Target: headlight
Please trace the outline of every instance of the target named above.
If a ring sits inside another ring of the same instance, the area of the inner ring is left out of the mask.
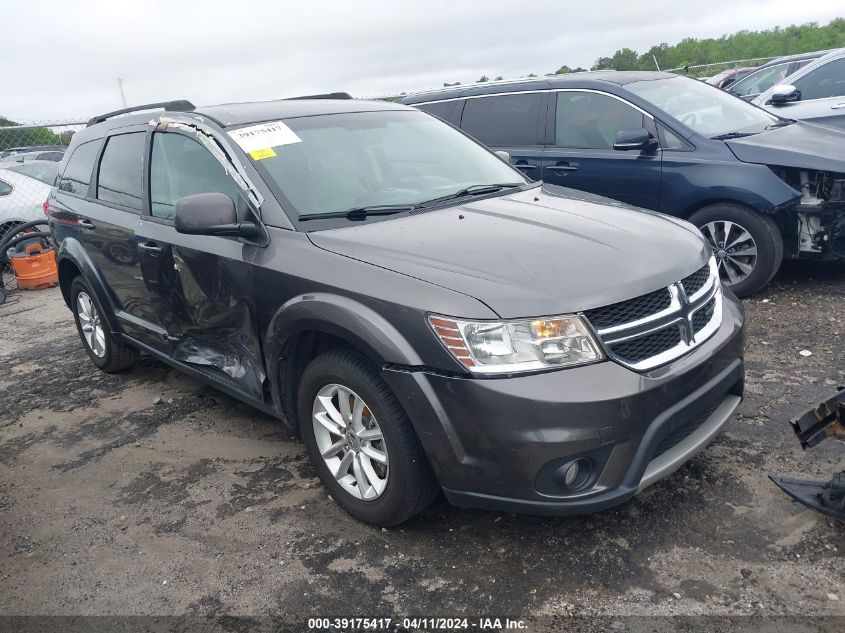
[[[472,322],[438,316],[429,316],[429,322],[435,333],[453,357],[472,372],[489,374],[522,372],[579,365],[597,361],[603,358],[600,348],[582,319],[577,316],[559,316],[522,321]]]

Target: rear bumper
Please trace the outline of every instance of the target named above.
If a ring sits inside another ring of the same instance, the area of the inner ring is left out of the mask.
[[[711,442],[736,410],[743,394],[743,316],[740,304],[726,296],[722,326],[708,341],[675,362],[640,374],[613,362],[527,376],[496,379],[455,378],[418,372],[384,371],[383,375],[407,411],[448,499],[455,505],[540,514],[566,515],[597,511],[622,503],[644,488],[671,474]],[[575,458],[590,466],[591,478],[575,490],[564,487],[560,471]]]

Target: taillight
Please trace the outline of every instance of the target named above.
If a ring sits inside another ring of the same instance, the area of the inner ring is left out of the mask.
[[[45,214],[45,215],[49,217],[49,202],[50,201],[46,200],[42,203],[42,208]]]

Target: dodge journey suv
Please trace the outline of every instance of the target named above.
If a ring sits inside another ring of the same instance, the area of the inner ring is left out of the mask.
[[[710,442],[738,406],[743,390],[743,313],[733,294],[722,287],[711,248],[696,229],[685,222],[570,190],[532,182],[494,153],[430,114],[399,104],[353,100],[334,96],[197,108],[185,101],[147,105],[145,114],[122,111],[97,117],[73,139],[46,207],[57,243],[61,289],[92,363],[107,372],[125,370],[144,352],[280,419],[301,435],[316,469],[335,501],[362,521],[387,527],[419,513],[441,490],[457,506],[552,514],[588,512],[618,504],[676,469]]]

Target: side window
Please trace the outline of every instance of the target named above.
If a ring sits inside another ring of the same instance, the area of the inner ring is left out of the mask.
[[[439,101],[441,102],[436,102],[424,104],[417,106],[419,109],[424,111],[445,121],[450,121],[456,107],[457,101]]]
[[[12,186],[0,179],[0,196],[5,196],[9,195],[12,191]]]
[[[618,99],[603,94],[587,92],[557,92],[555,128],[555,145],[572,148],[612,149],[618,131],[644,128],[644,118],[641,112]]]
[[[538,145],[537,131],[540,108],[542,101],[542,93],[516,93],[514,94],[466,99],[461,124],[463,131],[489,146],[505,146]]]
[[[97,183],[97,199],[109,202],[137,211],[141,211],[143,171],[143,157],[145,142],[145,132],[138,132],[112,136],[108,139],[101,159]]]
[[[658,126],[663,139],[663,148],[673,150],[682,150],[688,148],[684,142],[679,136],[669,129],[662,125]]]
[[[80,144],[73,152],[66,165],[58,186],[60,191],[81,196],[87,195],[89,185],[95,162],[100,145],[100,139]]]
[[[200,193],[225,193],[237,204],[238,200],[238,187],[222,166],[200,143],[183,135],[172,133],[156,133],[153,137],[152,155],[150,169],[151,214],[155,217],[170,220],[174,219],[175,204],[179,198]]]
[[[793,83],[801,93],[801,101],[816,99],[845,96],[845,56],[817,68]]]

